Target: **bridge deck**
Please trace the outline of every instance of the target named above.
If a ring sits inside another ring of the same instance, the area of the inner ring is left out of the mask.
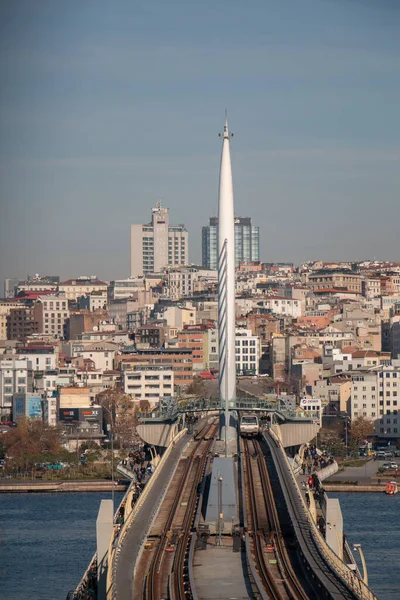
[[[190,436],[185,435],[178,441],[163,465],[146,499],[135,518],[130,529],[125,538],[120,550],[117,563],[114,585],[117,592],[117,596],[118,600],[131,600],[133,596],[133,581],[134,567],[137,561],[141,547],[143,538],[147,531],[154,515],[154,510],[161,498],[165,485],[171,478],[173,472],[181,456],[182,450]]]

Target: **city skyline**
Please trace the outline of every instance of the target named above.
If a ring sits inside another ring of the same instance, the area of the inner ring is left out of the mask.
[[[0,279],[37,272],[58,272],[63,278],[81,273],[95,273],[107,280],[129,275],[129,223],[145,223],[150,209],[159,198],[189,230],[191,262],[201,263],[201,226],[205,217],[217,214],[218,147],[217,132],[226,105],[233,125],[236,214],[250,214],[261,230],[261,261],[352,260],[375,257],[396,260],[400,147],[397,108],[400,96],[400,9],[396,2],[308,0],[300,6],[292,1],[256,2],[251,12],[238,2],[225,7],[209,3],[193,8],[176,0],[167,6],[157,1],[151,9],[119,3],[120,11],[102,1],[66,9],[44,0],[31,6],[16,1],[2,8],[2,25],[0,74],[3,80],[0,167],[2,171],[0,242]]]

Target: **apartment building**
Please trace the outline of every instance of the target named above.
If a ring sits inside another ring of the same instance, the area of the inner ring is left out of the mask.
[[[94,292],[102,292],[107,294],[108,283],[98,280],[96,276],[89,277],[85,276],[81,276],[75,279],[71,279],[63,282],[58,285],[58,293],[65,296],[68,301],[77,301],[80,296],[90,295]]]
[[[391,365],[376,367],[375,369],[354,371],[349,372],[352,381],[351,394],[351,418],[354,419],[360,416],[373,420],[375,424],[375,434],[380,438],[384,438],[388,439],[400,437],[400,416],[399,412],[400,404],[400,366]]]
[[[131,225],[131,277],[141,276],[146,273],[156,273],[161,272],[166,266],[176,266],[188,264],[188,232],[183,225],[169,225],[169,209],[162,207],[160,200],[152,210],[152,218],[150,223],[142,225],[138,224]]]
[[[57,339],[64,339],[65,335],[65,327],[70,315],[68,307],[68,302],[66,296],[54,295],[39,296],[34,306],[34,318],[38,325],[38,332],[53,336]]]
[[[57,348],[55,346],[39,342],[35,342],[18,349],[18,359],[27,359],[31,361],[33,371],[40,371],[44,372],[48,370],[53,370],[57,368],[58,356]]]
[[[200,372],[207,368],[208,362],[208,328],[202,324],[196,325],[186,325],[182,330],[178,332],[178,346],[181,348],[189,348],[192,350],[193,370],[195,372]]]
[[[289,316],[293,318],[297,318],[302,315],[303,307],[303,302],[301,299],[297,299],[289,298],[281,296],[273,296],[263,299],[263,307],[268,310],[277,315],[284,315]]]
[[[8,359],[0,360],[0,413],[2,418],[11,416],[13,404],[13,399],[15,394],[23,394],[33,392],[33,372],[31,360],[27,358],[22,359],[13,357]]]
[[[129,394],[134,401],[146,400],[152,405],[156,405],[161,397],[171,397],[174,392],[174,371],[171,366],[151,365],[136,365],[131,369],[124,369],[122,372],[122,384],[124,393]]]
[[[30,306],[21,305],[11,309],[7,317],[7,339],[14,340],[25,341],[30,336],[39,332],[39,324],[36,318],[34,307]]]
[[[312,290],[319,290],[327,288],[344,288],[358,294],[362,294],[362,279],[361,275],[347,271],[327,271],[320,271],[310,274],[308,278],[308,284]]]
[[[197,269],[189,267],[179,267],[179,268],[168,271],[167,278],[167,283],[169,291],[169,298],[172,300],[178,300],[181,298],[193,295],[194,287],[194,283],[198,278],[198,273]]]
[[[139,350],[134,354],[127,356],[121,358],[120,365],[122,371],[131,368],[136,365],[151,365],[172,367],[174,374],[174,382],[175,386],[183,387],[189,385],[193,382],[193,353],[191,349],[187,348],[175,348],[147,349]]]
[[[236,371],[238,375],[259,375],[260,346],[260,340],[258,336],[253,336],[251,330],[236,330],[235,343],[236,367]]]

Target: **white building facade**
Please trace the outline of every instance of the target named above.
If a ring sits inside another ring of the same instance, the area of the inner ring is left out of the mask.
[[[131,369],[122,371],[122,386],[125,393],[130,395],[134,401],[146,400],[152,405],[156,405],[161,397],[169,397],[173,396],[174,388],[174,373],[172,368],[168,367],[152,365],[138,365]]]
[[[237,330],[235,338],[235,350],[236,372],[237,375],[259,375],[260,348],[260,337],[252,335],[251,330],[246,330]]]

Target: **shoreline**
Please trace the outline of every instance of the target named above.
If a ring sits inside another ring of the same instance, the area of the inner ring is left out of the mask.
[[[327,493],[332,492],[345,492],[378,493],[384,493],[386,488],[386,484],[370,484],[372,485],[364,484],[357,485],[351,484],[323,484],[323,488]]]
[[[113,488],[111,481],[91,481],[75,481],[71,482],[67,481],[52,482],[10,483],[0,483],[0,493],[44,493],[48,492],[61,493],[92,492],[111,492]],[[126,491],[127,486],[119,484],[116,484],[113,491],[120,492]]]

